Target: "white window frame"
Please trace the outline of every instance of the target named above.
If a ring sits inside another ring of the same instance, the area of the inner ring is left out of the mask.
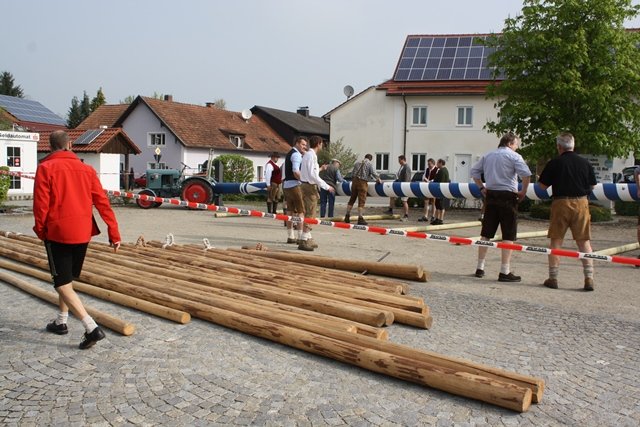
[[[264,181],[264,166],[257,166],[257,178],[258,182],[260,182]]]
[[[417,106],[413,106],[412,111],[411,122],[412,126],[422,127],[426,127],[428,122],[428,110],[427,106],[421,105]]]
[[[473,106],[465,105],[461,105],[457,106],[456,115],[456,126],[461,127],[473,127]]]
[[[166,134],[163,132],[149,132],[147,135],[147,147],[165,146],[166,144]]]
[[[20,146],[7,146],[6,155],[7,166],[11,168],[20,168],[22,165],[22,151]],[[16,166],[16,158],[18,161]],[[10,153],[11,150],[11,155]]]
[[[388,171],[389,169],[389,159],[390,153],[386,152],[388,153],[377,153],[375,154],[375,158],[376,164],[375,162],[376,170],[379,171]]]
[[[427,161],[427,154],[425,153],[412,153],[411,161],[412,167],[412,171],[416,172],[420,171],[424,171],[426,169]]]
[[[229,139],[232,144],[237,148],[242,149],[244,146],[244,137],[240,135],[229,135]]]
[[[160,163],[152,162],[148,162],[147,165],[147,169],[169,169],[166,163],[164,162],[158,162]],[[156,166],[157,164],[157,168]]]

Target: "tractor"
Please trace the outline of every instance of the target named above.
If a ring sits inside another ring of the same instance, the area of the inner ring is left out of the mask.
[[[170,198],[179,197],[183,200],[191,202],[209,204],[213,202],[214,198],[214,193],[213,188],[217,181],[211,175],[211,167],[205,167],[203,172],[198,174],[185,177],[183,172],[189,167],[182,162],[183,167],[181,171],[173,169],[148,169],[146,172],[146,188],[140,191],[139,194],[157,197]],[[137,205],[143,209],[147,209],[160,206],[162,202],[147,201],[149,200],[136,199]],[[206,162],[208,166],[212,162]]]

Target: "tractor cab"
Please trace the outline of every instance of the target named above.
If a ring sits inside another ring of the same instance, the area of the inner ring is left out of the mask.
[[[146,171],[147,179],[146,187],[155,191],[171,191],[171,189],[176,188],[180,179],[180,172],[173,169],[150,169]]]

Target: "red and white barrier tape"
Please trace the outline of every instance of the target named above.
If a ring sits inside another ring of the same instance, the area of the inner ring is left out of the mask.
[[[640,259],[618,256],[610,256],[560,249],[554,249],[539,247],[471,239],[462,237],[423,233],[387,228],[344,223],[308,218],[303,218],[305,223],[313,225],[320,225],[343,229],[349,229],[365,231],[383,235],[389,235],[424,239],[455,244],[487,247],[497,249],[507,249],[522,252],[582,259],[590,259],[607,262],[640,266]],[[106,190],[110,195],[142,200],[165,203],[197,209],[238,214],[238,215],[272,219],[280,221],[289,221],[300,222],[300,218],[281,214],[266,213],[261,211],[189,202],[171,198],[164,198],[110,190]]]

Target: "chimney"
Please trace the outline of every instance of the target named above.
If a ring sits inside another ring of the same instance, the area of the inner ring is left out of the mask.
[[[309,108],[308,106],[304,106],[302,107],[298,107],[297,111],[296,112],[301,115],[305,117],[309,117]]]
[[[171,95],[164,95],[164,99],[165,101],[169,101],[172,102],[173,100],[173,96]]]
[[[215,107],[215,103],[213,102],[206,102],[206,107],[212,108]]]

